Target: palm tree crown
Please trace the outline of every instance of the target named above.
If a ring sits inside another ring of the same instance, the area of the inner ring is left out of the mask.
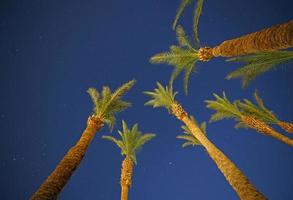
[[[126,92],[132,88],[135,83],[135,80],[130,80],[132,81],[127,82],[117,89],[112,93],[109,87],[105,86],[103,88],[101,94],[94,88],[89,88],[87,91],[91,98],[94,104],[93,111],[94,115],[99,118],[101,119],[112,129],[115,123],[115,113],[120,112],[132,105],[131,104],[131,103],[121,100],[121,99]]]
[[[251,116],[254,118],[269,124],[275,124],[279,122],[279,121],[272,111],[268,110],[264,105],[262,99],[261,99],[256,91],[254,94],[254,98],[255,98],[257,104],[256,105],[254,104],[250,101],[246,99],[243,100],[243,102],[237,100],[232,103],[229,101],[225,94],[226,93],[223,93],[223,97],[217,96],[219,95],[214,94],[216,100],[210,100],[206,101],[207,105],[207,107],[216,111],[216,113],[212,115],[211,119],[210,117],[210,122],[215,121],[217,121],[226,118],[233,118],[237,121],[241,121],[242,116]],[[242,122],[239,122],[236,126],[236,127],[240,127],[244,125]]]
[[[269,70],[282,65],[279,64],[286,62],[292,61],[293,57],[293,51],[273,51],[269,52],[263,52],[252,54],[245,56],[237,57],[229,59],[226,61],[238,62],[242,62],[246,64],[242,67],[232,72],[226,77],[228,80],[236,78],[241,78],[242,80],[242,87],[247,87],[251,81],[257,77],[257,76],[262,74]]]
[[[187,94],[188,88],[188,83],[191,73],[195,71],[195,65],[199,58],[199,51],[194,48],[185,33],[182,27],[178,26],[176,29],[176,33],[177,37],[178,45],[174,45],[170,46],[170,51],[161,53],[155,55],[150,58],[150,62],[154,64],[166,63],[166,64],[174,66],[174,69],[172,74],[170,78],[169,86],[171,86],[173,82],[183,70],[185,74],[184,77],[184,89],[186,94]]]
[[[170,110],[173,104],[176,103],[175,98],[177,92],[174,93],[172,87],[168,88],[166,85],[165,89],[158,81],[157,84],[158,88],[157,88],[153,91],[146,91],[143,93],[151,97],[152,99],[145,103],[146,106],[153,106],[154,108],[159,107],[164,107],[169,110]]]
[[[155,137],[155,134],[150,133],[146,134],[142,134],[138,129],[138,124],[132,125],[134,126],[130,129],[129,130],[125,121],[122,121],[122,126],[123,130],[118,132],[121,138],[120,140],[115,138],[116,137],[108,136],[102,136],[103,139],[106,139],[111,141],[115,143],[121,150],[121,154],[131,158],[134,163],[137,163],[136,158],[136,153],[144,144],[150,140]]]

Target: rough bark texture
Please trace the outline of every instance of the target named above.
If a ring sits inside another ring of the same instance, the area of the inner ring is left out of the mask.
[[[270,136],[281,141],[286,144],[293,146],[293,140],[281,134],[274,130],[269,126],[263,122],[256,119],[252,117],[248,116],[243,116],[241,119],[248,127],[253,129],[260,133],[262,133],[266,135]]]
[[[78,142],[71,148],[63,158],[55,169],[30,199],[33,200],[52,200],[57,199],[58,195],[59,195],[63,188],[69,180],[71,176],[81,162],[85,154],[88,147],[95,135],[98,130],[103,127],[103,122],[95,116],[90,116],[87,122],[87,126]]]
[[[132,177],[133,167],[133,163],[132,159],[126,156],[122,163],[121,176],[120,180],[121,190],[121,200],[128,200],[128,191],[132,183]]]
[[[284,130],[289,133],[293,133],[293,123],[283,122],[278,122],[278,125]]]
[[[293,46],[293,20],[286,23],[277,25],[249,34],[233,39],[225,41],[219,45],[213,48],[209,48],[205,47],[200,49],[200,55],[199,57],[201,61],[207,61],[214,57],[231,57],[244,55],[264,51],[270,51],[289,48]]]
[[[229,158],[214,145],[208,139],[202,132],[198,126],[194,124],[187,114],[181,106],[181,105],[177,104],[177,105],[172,106],[172,113],[180,120],[190,129],[192,133],[200,142],[207,151],[209,155],[213,160],[228,182],[232,187],[235,191],[241,200],[262,200],[266,199],[249,181],[246,177]]]

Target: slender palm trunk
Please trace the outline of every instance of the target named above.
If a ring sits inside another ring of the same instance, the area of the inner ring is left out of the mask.
[[[192,133],[200,142],[207,151],[209,155],[213,160],[228,182],[232,187],[235,191],[241,200],[262,200],[266,199],[249,181],[246,176],[242,173],[232,161],[221,151],[204,135],[200,129],[188,116],[188,115],[181,106],[180,104],[174,104],[171,109],[172,113],[187,126]]]
[[[63,188],[69,180],[71,176],[81,162],[84,156],[89,145],[93,139],[97,131],[103,126],[103,122],[98,118],[94,116],[89,117],[87,122],[87,126],[78,142],[70,149],[60,162],[55,169],[51,174],[44,182],[40,187],[33,195],[30,200],[53,200],[57,198]]]
[[[278,140],[283,142],[284,143],[290,145],[288,146],[293,146],[293,140],[279,133],[273,129],[265,123],[252,117],[248,116],[242,116],[241,120],[245,123],[248,127],[253,129],[260,133],[262,133],[266,135],[270,136]]]
[[[283,122],[278,122],[277,124],[284,130],[289,133],[293,133],[293,123]]]
[[[132,183],[132,178],[133,166],[133,162],[131,158],[127,156],[126,156],[122,163],[121,176],[120,182],[121,186],[121,200],[128,200],[128,192],[130,187]]]
[[[271,27],[249,34],[233,39],[225,41],[219,45],[213,48],[206,47],[200,49],[200,60],[204,61],[208,61],[210,59],[214,57],[231,57],[244,55],[264,51],[270,51],[289,48],[293,46],[293,20],[286,23],[275,25]]]

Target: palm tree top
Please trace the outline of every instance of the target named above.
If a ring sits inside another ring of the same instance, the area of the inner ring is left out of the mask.
[[[119,135],[120,135],[121,139],[116,139],[115,137],[109,136],[102,136],[103,139],[106,139],[111,141],[115,143],[121,150],[121,154],[130,158],[131,158],[134,163],[137,163],[136,156],[136,152],[147,142],[155,137],[155,134],[150,133],[144,134],[141,133],[138,129],[138,124],[132,125],[134,126],[130,129],[128,128],[126,122],[122,120],[122,131],[118,131]]]
[[[260,75],[273,68],[276,67],[282,63],[287,62],[293,59],[293,51],[273,51],[269,52],[263,52],[252,54],[246,56],[242,56],[229,59],[226,61],[236,62],[240,62],[244,63],[244,66],[230,73],[226,78],[226,79],[231,80],[229,79],[241,78],[242,80],[242,87],[247,87],[251,81],[257,77],[259,75]]]
[[[237,121],[241,121],[241,117],[244,116],[251,116],[266,123],[278,123],[279,121],[272,111],[269,110],[265,107],[263,102],[256,91],[255,90],[254,96],[256,103],[257,104],[254,104],[250,101],[247,99],[242,100],[244,101],[237,100],[232,103],[229,101],[225,94],[226,93],[223,93],[223,97],[217,96],[219,95],[214,94],[216,100],[210,100],[206,101],[207,105],[207,107],[216,111],[216,113],[212,115],[211,119],[210,117],[210,122],[217,121],[226,118],[233,118]],[[245,124],[239,122],[236,126],[236,128],[241,127]]]
[[[165,63],[174,67],[172,74],[170,78],[169,85],[171,87],[173,83],[173,81],[177,78],[180,73],[184,71],[185,74],[183,79],[184,83],[184,90],[187,95],[188,89],[188,84],[191,73],[195,71],[195,65],[199,58],[199,51],[193,48],[192,45],[181,26],[176,27],[176,32],[178,43],[178,45],[174,45],[170,46],[170,50],[167,52],[160,53],[155,55],[150,58],[150,62],[154,64],[158,64]]]
[[[209,122],[212,122],[220,120],[226,118],[233,118],[237,121],[240,121],[242,114],[238,107],[237,102],[238,101],[234,101],[233,103],[229,101],[229,100],[226,96],[224,91],[223,93],[223,97],[218,96],[217,94],[213,94],[216,99],[217,100],[210,100],[204,101],[207,103],[206,107],[212,109],[216,111],[217,112],[213,114],[210,119]]]
[[[157,81],[157,85],[158,87],[152,91],[145,91],[144,93],[152,99],[145,103],[146,106],[153,106],[154,108],[159,107],[164,107],[169,110],[170,110],[173,104],[176,103],[175,98],[177,92],[173,92],[173,91],[172,87],[170,87],[166,86],[165,88],[158,82]]]
[[[180,135],[176,137],[179,139],[187,140],[182,144],[182,146],[183,148],[191,145],[194,146],[198,146],[202,145],[198,140],[192,133],[189,128],[185,125],[181,126],[182,130],[183,128],[183,135]],[[190,118],[194,124],[196,124],[205,135],[206,133],[206,122],[202,122],[199,126],[195,118],[192,116],[190,116]]]
[[[87,91],[90,96],[92,100],[94,105],[93,107],[93,111],[94,115],[101,119],[106,123],[107,123],[110,129],[112,129],[115,123],[115,113],[120,112],[131,106],[131,103],[121,100],[121,99],[125,94],[128,91],[132,88],[136,81],[132,80],[124,84],[113,92],[111,92],[110,88],[107,86],[103,86],[103,88],[101,94],[94,88],[89,88]]]

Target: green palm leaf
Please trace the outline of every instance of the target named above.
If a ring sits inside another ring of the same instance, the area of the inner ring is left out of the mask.
[[[112,93],[109,87],[105,86],[104,86],[102,90],[101,95],[99,93],[95,88],[89,88],[87,91],[91,98],[94,104],[94,106],[93,111],[96,116],[104,120],[108,125],[110,129],[112,129],[115,123],[115,114],[124,110],[130,106],[131,106],[131,103],[121,100],[121,99],[125,93],[131,89],[135,83],[135,79],[130,81],[124,84]]]
[[[181,4],[180,4],[176,14],[175,18],[173,22],[172,28],[174,29],[172,30],[175,30],[177,23],[186,7],[191,4],[193,0],[182,0]]]
[[[154,108],[159,107],[166,107],[169,111],[171,107],[175,102],[175,97],[177,93],[176,91],[174,94],[172,87],[168,88],[166,85],[165,89],[158,81],[157,84],[158,88],[157,88],[153,91],[146,91],[143,93],[147,95],[152,99],[145,103],[146,106],[153,106]]]
[[[224,92],[223,93],[223,97],[218,96],[217,94],[213,94],[216,99],[214,100],[210,100],[204,101],[207,103],[206,107],[216,111],[216,113],[211,116],[210,121],[211,122],[216,121],[227,118],[233,118],[238,121],[240,120],[241,116],[241,112],[238,107],[237,101],[235,101],[232,103],[229,101]]]
[[[102,136],[102,138],[111,141],[117,145],[121,150],[121,154],[127,156],[128,156],[132,159],[134,163],[137,163],[136,156],[137,151],[147,142],[154,138],[155,136],[156,135],[151,133],[143,134],[139,131],[138,130],[138,124],[135,124],[130,130],[127,126],[126,122],[122,120],[122,131],[118,131],[119,135],[120,135],[121,139],[117,139],[111,136]]]
[[[239,100],[238,104],[239,108],[243,111],[244,114],[252,116],[255,118],[267,123],[278,123],[279,121],[272,111],[268,110],[264,105],[262,100],[259,96],[257,92],[258,91],[255,91],[254,96],[255,99],[257,104],[255,105],[250,101],[246,99],[243,100],[243,102],[240,102]]]
[[[242,67],[232,72],[226,77],[228,80],[237,78],[241,78],[242,80],[242,85],[243,87],[247,87],[251,81],[260,75],[271,69],[272,69],[282,65],[279,65],[286,62],[292,61],[293,57],[293,51],[274,51],[270,52],[263,52],[249,55],[245,56],[237,57],[229,59],[226,61],[237,62],[242,62],[246,64]]]

